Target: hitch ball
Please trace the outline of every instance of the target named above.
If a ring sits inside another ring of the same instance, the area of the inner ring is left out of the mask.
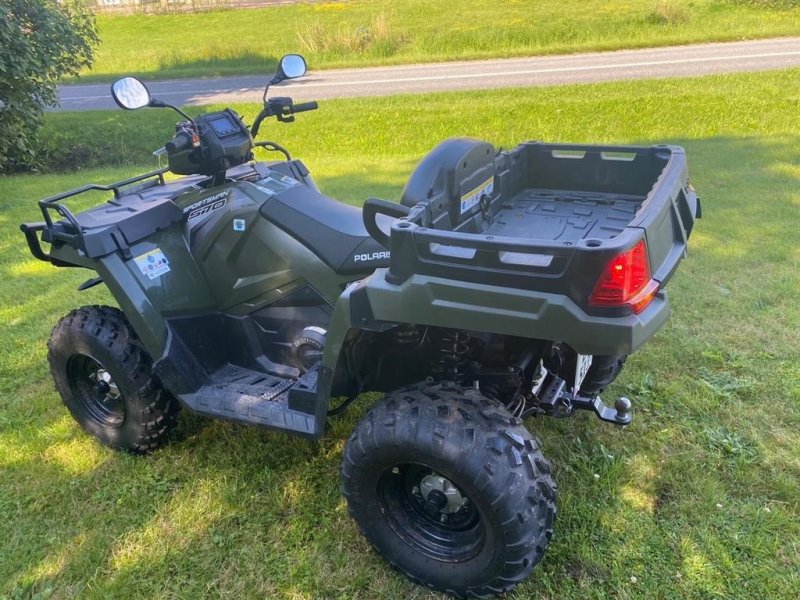
[[[632,404],[631,400],[626,397],[619,397],[616,401],[614,406],[616,410],[616,420],[626,420],[632,408]]]

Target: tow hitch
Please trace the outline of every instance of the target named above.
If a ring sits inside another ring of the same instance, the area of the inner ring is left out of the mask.
[[[605,404],[599,396],[592,398],[571,393],[567,388],[567,382],[563,379],[549,372],[541,385],[537,394],[538,408],[541,413],[558,418],[569,417],[576,409],[593,411],[600,420],[619,425],[628,425],[632,420],[632,403],[627,397],[621,397],[616,400],[613,408]]]

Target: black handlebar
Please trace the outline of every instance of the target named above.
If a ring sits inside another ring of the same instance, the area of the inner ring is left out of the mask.
[[[293,112],[295,113],[308,111],[312,110],[316,110],[318,108],[318,104],[315,100],[310,102],[302,103],[293,105]]]
[[[266,110],[262,110],[256,118],[251,128],[251,135],[254,139],[257,135],[261,124],[264,119],[267,115],[265,111]]]
[[[165,148],[169,154],[179,152],[191,146],[192,141],[189,135],[183,131],[174,136],[172,140],[165,145]]]
[[[251,128],[251,136],[256,138],[262,122],[265,118],[275,116],[279,121],[286,122],[291,122],[294,120],[293,115],[296,113],[314,110],[318,109],[318,103],[314,101],[304,103],[294,104],[290,97],[281,97],[268,100],[265,106],[256,118]]]

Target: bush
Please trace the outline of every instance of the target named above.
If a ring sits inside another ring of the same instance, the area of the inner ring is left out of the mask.
[[[4,0],[0,5],[0,173],[33,167],[36,163],[37,136],[45,107],[57,105],[56,83],[64,76],[77,74],[81,67],[92,64],[93,47],[97,42],[97,32],[93,16],[88,11],[84,0]]]

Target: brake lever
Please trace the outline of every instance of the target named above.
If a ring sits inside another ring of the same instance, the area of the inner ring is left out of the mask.
[[[167,155],[167,151],[165,145],[159,148],[152,152],[152,155],[157,158],[159,168],[163,167],[162,159]]]

